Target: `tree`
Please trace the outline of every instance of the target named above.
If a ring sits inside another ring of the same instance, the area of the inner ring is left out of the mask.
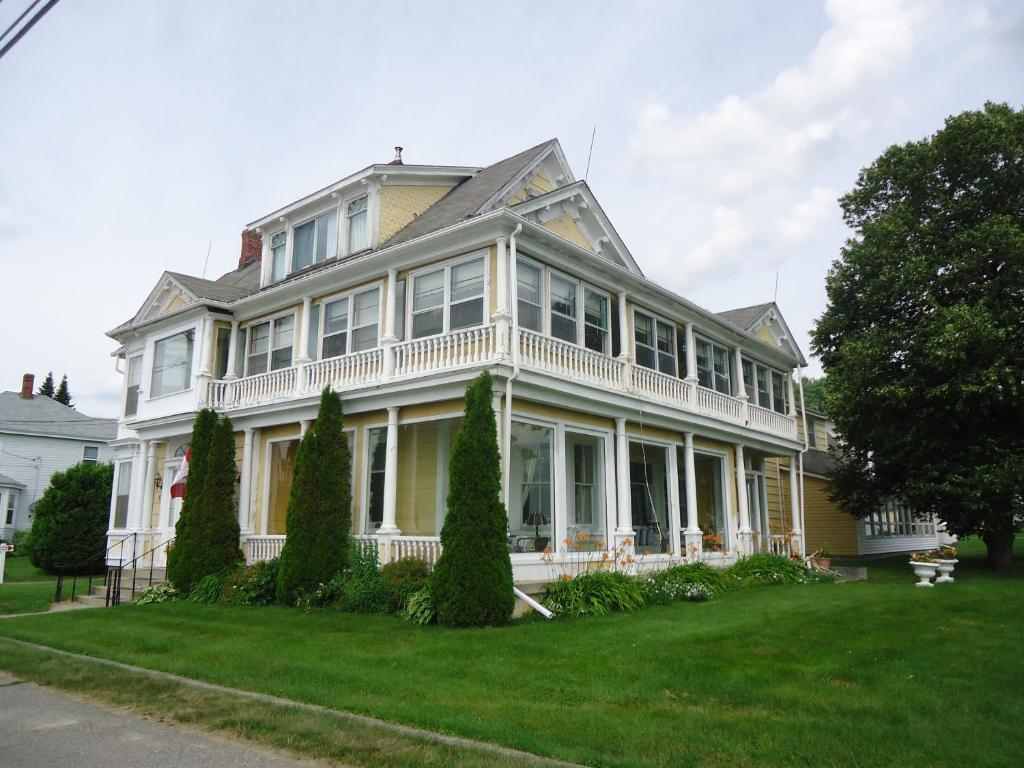
[[[319,583],[327,583],[347,566],[351,525],[351,457],[343,431],[343,415],[341,397],[327,387],[322,394],[317,418],[301,441],[297,452],[294,475],[286,518],[287,537],[281,555],[278,576],[277,594],[279,602],[291,605],[301,593],[315,589]]]
[[[1020,342],[1024,319],[1024,111],[989,103],[984,109],[950,117],[933,137],[891,148],[860,173],[855,189],[840,199],[846,223],[855,231],[827,278],[828,306],[813,334],[812,346],[828,375],[828,407],[842,443],[832,494],[848,511],[863,517],[887,497],[902,498],[918,515],[936,515],[956,535],[979,534],[986,544],[991,567],[1011,568],[1013,542],[1024,509],[1024,345]]]
[[[33,565],[50,573],[56,573],[63,566],[68,573],[96,573],[103,567],[112,488],[113,468],[111,464],[78,464],[65,471],[54,474],[47,489],[34,508],[34,518],[27,548]]]
[[[803,379],[802,383],[804,402],[807,409],[823,414],[827,414],[826,405],[826,388],[827,376],[816,377],[810,377]]]
[[[465,416],[452,450],[446,518],[441,532],[442,552],[430,579],[431,596],[440,623],[451,626],[499,625],[508,621],[514,607],[512,569],[507,543],[507,514],[500,497],[501,475],[491,376],[485,371],[467,388]]]
[[[201,514],[198,510],[202,502],[203,492],[209,464],[210,445],[217,422],[217,413],[211,409],[203,409],[197,415],[193,428],[189,450],[189,468],[183,502],[177,523],[175,540],[167,558],[167,577],[181,592],[188,592],[201,577],[195,575],[199,572],[198,551],[202,546],[203,527]]]
[[[55,394],[55,387],[52,370],[46,376],[43,383],[40,387],[37,393],[39,395],[53,398]]]
[[[229,418],[225,416],[216,424],[210,443],[206,474],[197,506],[204,535],[198,552],[196,580],[210,574],[220,573],[234,568],[243,558],[239,544],[240,530],[235,493],[237,473],[235,461],[235,443],[233,426]]]
[[[62,404],[68,407],[73,407],[73,403],[69,388],[66,373],[62,378],[56,392],[53,396],[53,399]]]

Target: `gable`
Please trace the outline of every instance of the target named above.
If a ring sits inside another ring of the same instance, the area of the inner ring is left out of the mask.
[[[586,237],[580,227],[570,215],[563,214],[542,224],[545,228],[562,237],[593,252],[595,247]]]
[[[773,303],[768,310],[756,321],[750,326],[749,331],[768,343],[787,351],[793,355],[803,363],[806,362],[789,329],[777,307]]]
[[[557,140],[551,140],[532,159],[521,168],[479,209],[478,213],[483,213],[507,206],[513,206],[525,201],[547,194],[561,187],[574,183],[575,179]]]
[[[189,305],[197,301],[197,297],[191,292],[187,290],[183,285],[168,273],[166,272],[133,318],[133,323],[148,320],[169,312]]]

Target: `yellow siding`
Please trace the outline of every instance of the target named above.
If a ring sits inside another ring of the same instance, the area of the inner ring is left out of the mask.
[[[647,439],[665,442],[682,443],[683,437],[681,433],[650,426],[627,422],[626,427],[627,434],[633,438]]]
[[[764,462],[765,481],[767,502],[767,509],[771,534],[784,534],[790,530],[790,508],[783,503],[782,490],[784,483],[788,491],[788,475],[781,475],[779,459],[774,458],[766,458]]]
[[[736,488],[736,476],[734,458],[734,447],[730,444],[695,435],[694,440],[694,448],[722,453],[726,455],[725,467],[726,474],[724,481],[727,490],[726,507],[730,526],[733,530],[738,524],[738,512]]]
[[[562,421],[603,429],[614,429],[614,420],[607,418],[554,406],[518,399],[513,395],[512,402],[513,416],[518,413],[534,416],[554,421]]]
[[[828,498],[827,482],[822,479],[804,475],[804,498],[805,502],[804,515],[806,551],[811,552],[826,546],[832,555],[858,555],[858,543],[856,521],[852,516],[844,512]]]
[[[187,306],[187,302],[179,295],[175,295],[169,303],[166,311],[171,311],[182,307]]]
[[[549,192],[553,190],[554,186],[543,172],[540,172],[509,197],[506,204],[512,206],[526,200],[528,196],[528,191],[532,190],[535,196]]]
[[[774,346],[778,346],[777,342],[769,329],[766,325],[762,325],[756,330],[755,335]]]
[[[386,185],[381,186],[380,209],[380,225],[379,240],[383,243],[447,193],[451,187],[447,186],[424,186]]]
[[[593,250],[589,242],[573,219],[567,215],[564,214],[545,223],[543,226],[554,233],[574,243],[590,250]]]
[[[418,404],[402,407],[399,412],[399,419],[400,423],[410,420],[449,415],[462,415],[465,409],[465,403],[463,399]]]

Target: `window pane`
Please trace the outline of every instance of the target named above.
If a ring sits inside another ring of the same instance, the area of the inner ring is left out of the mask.
[[[771,404],[771,400],[769,384],[769,370],[761,366],[757,366],[757,373],[758,404],[762,407],[769,408]]]
[[[569,519],[568,524],[568,537],[577,551],[585,551],[603,549],[606,543],[604,539],[605,531],[604,520],[605,516],[603,491],[604,471],[602,451],[603,441],[597,437],[569,433],[566,437],[567,483]]]
[[[356,352],[375,348],[377,345],[378,327],[376,323],[372,325],[366,326],[356,329],[352,332],[353,344],[353,351]]]
[[[215,346],[216,352],[214,371],[214,379],[222,379],[226,374],[228,369],[231,331],[229,328],[218,328],[216,332],[216,342]]]
[[[290,315],[275,320],[273,324],[274,328],[273,348],[279,348],[285,346],[291,346],[293,338],[294,324],[294,315]]]
[[[669,512],[667,482],[667,449],[632,441],[629,446],[630,482],[630,499],[634,529],[636,533],[635,550],[641,553],[665,553],[671,550],[672,535],[669,526]]]
[[[585,320],[587,324],[596,326],[601,329],[608,330],[608,300],[606,296],[587,288],[585,291]]]
[[[594,326],[587,324],[584,329],[585,339],[585,347],[596,352],[607,353],[607,345],[608,333]]]
[[[480,258],[451,268],[451,288],[450,301],[455,302],[465,299],[483,296],[484,288],[484,260]]]
[[[713,374],[711,368],[711,344],[703,340],[696,340],[696,353],[698,372],[698,381],[699,385],[709,388],[713,386]]]
[[[438,308],[413,315],[412,324],[412,338],[419,338],[442,333],[443,328],[443,308]]]
[[[368,430],[368,450],[369,454],[368,471],[367,532],[371,532],[381,525],[383,518],[383,502],[386,449],[387,427]]]
[[[324,359],[339,356],[346,354],[347,332],[341,332],[330,336],[326,336],[323,340],[323,352],[322,356]]]
[[[255,375],[265,373],[268,369],[268,358],[266,353],[248,357],[247,375]]]
[[[786,413],[786,395],[784,379],[783,375],[777,371],[772,371],[773,406],[775,411],[782,413]]]
[[[281,232],[274,235],[271,244],[272,269],[271,274],[272,281],[278,281],[284,278],[286,274],[286,256],[287,232]]]
[[[742,362],[744,385],[747,396],[749,402],[756,403],[756,384],[754,380],[754,367],[751,361],[744,359]]]
[[[550,284],[551,312],[571,318],[576,318],[576,284],[552,274]]]
[[[555,337],[571,343],[576,343],[577,337],[576,322],[557,314],[552,313],[551,320],[551,335]]]
[[[271,370],[277,370],[291,366],[292,362],[292,348],[290,346],[274,350],[271,354]]]
[[[674,376],[676,372],[675,349],[675,330],[673,326],[658,321],[656,325],[657,333],[658,361],[658,369],[660,372]]]
[[[541,307],[530,304],[520,300],[518,303],[518,321],[520,327],[539,333],[543,331],[543,324],[542,311]]]
[[[520,262],[517,265],[518,299],[539,306],[541,303],[541,279],[542,275],[541,270],[531,265]]]
[[[396,290],[394,328],[395,335],[398,341],[404,340],[405,326],[405,298],[406,280],[397,281]]]
[[[324,324],[324,334],[329,335],[346,330],[348,326],[348,319],[349,299],[345,298],[325,305]]]
[[[254,326],[249,329],[249,345],[250,354],[264,353],[269,349],[270,323],[262,323]]]
[[[188,389],[191,378],[192,357],[194,332],[190,330],[156,342],[154,349],[154,358],[151,396],[155,397]]]
[[[117,495],[115,505],[115,509],[114,528],[122,529],[127,526],[128,507],[131,484],[132,466],[132,462],[123,462],[118,465]]]
[[[450,330],[454,330],[476,326],[482,324],[483,320],[483,298],[467,301],[452,305],[450,312]]]
[[[296,271],[309,266],[313,263],[314,253],[315,221],[310,221],[294,229],[294,242],[292,258],[292,272]]]
[[[552,440],[553,432],[551,428],[513,422],[511,432],[512,450],[510,471],[511,481],[511,491],[509,523],[516,548],[520,551],[541,551],[552,544],[554,525],[552,506]]]
[[[307,347],[306,354],[312,360],[316,360],[317,356],[316,352],[317,348],[317,337],[319,326],[320,304],[313,304],[310,308],[307,333]]]
[[[378,288],[355,295],[354,300],[354,311],[353,326],[361,326],[378,323],[379,313],[379,293]]]
[[[320,262],[335,256],[337,252],[337,228],[338,212],[333,210],[317,218],[316,222],[317,226],[316,261]]]
[[[648,347],[654,347],[653,336],[653,319],[640,313],[634,313],[634,334],[636,344],[641,344]]]
[[[636,362],[638,365],[652,369],[656,369],[656,355],[654,350],[648,347],[637,346],[635,351],[636,355]]]
[[[444,301],[444,270],[440,270],[426,274],[417,276],[414,280],[413,301],[413,313],[424,310],[442,306]]]
[[[367,220],[367,208],[368,198],[364,196],[350,203],[348,207],[349,247],[349,253],[355,253],[369,247],[369,242]]]

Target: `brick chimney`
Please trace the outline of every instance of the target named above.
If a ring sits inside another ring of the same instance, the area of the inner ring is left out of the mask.
[[[241,232],[241,249],[238,267],[240,269],[251,263],[262,260],[262,237],[260,233],[255,230],[250,230],[246,229]]]
[[[25,373],[23,376],[21,397],[25,399],[32,399],[34,391],[34,374],[30,373]]]

